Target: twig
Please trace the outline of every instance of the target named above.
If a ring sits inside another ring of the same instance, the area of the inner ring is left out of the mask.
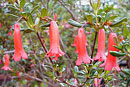
[[[17,23],[24,17],[21,16],[17,21],[16,23]]]
[[[36,33],[38,38],[39,39],[42,46],[45,52],[47,53],[48,51],[46,47],[44,45],[38,32]],[[50,63],[51,62],[53,65],[53,62],[49,56]]]
[[[109,28],[111,32],[113,32],[112,28],[109,26],[107,27]]]
[[[12,51],[6,51],[2,53],[4,54],[10,54],[15,52],[15,50],[10,50]],[[26,53],[35,53],[33,51],[29,51]]]
[[[62,81],[56,80],[61,83],[62,83],[62,82],[66,84],[71,87],[77,87],[73,85],[72,85],[64,80]]]
[[[93,58],[93,56],[95,45],[97,37],[97,30],[95,33],[95,36],[92,49],[91,58]]]
[[[70,9],[66,7],[62,0],[58,0],[63,7],[71,14],[73,20],[77,20],[76,19],[73,13]]]
[[[125,59],[126,57],[127,56],[123,56],[118,62],[119,63]]]
[[[50,83],[45,81],[33,76],[29,76],[31,75],[25,73],[24,75],[29,77],[33,79],[44,83],[48,85],[48,86],[55,87],[52,83],[51,85]]]
[[[43,0],[40,0],[44,8],[46,8],[45,4]]]
[[[49,9],[49,1],[51,0],[47,0],[47,9]]]

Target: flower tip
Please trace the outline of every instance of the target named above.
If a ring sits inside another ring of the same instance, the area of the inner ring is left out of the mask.
[[[0,69],[6,70],[4,71],[10,70],[8,71],[12,70],[7,66],[4,66]]]
[[[58,59],[58,57],[54,57],[53,59],[52,57],[52,60],[57,61]]]
[[[82,64],[82,60],[78,59],[76,62],[77,67],[78,66]]]

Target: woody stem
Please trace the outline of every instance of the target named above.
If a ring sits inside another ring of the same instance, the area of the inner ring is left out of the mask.
[[[44,44],[43,43],[40,36],[38,32],[36,33],[38,38],[39,39],[42,46],[45,52],[47,53],[48,51]],[[53,62],[49,56],[50,63],[51,62],[53,65]]]
[[[91,58],[93,58],[93,56],[95,45],[97,37],[97,30],[95,33],[95,36],[92,49]]]

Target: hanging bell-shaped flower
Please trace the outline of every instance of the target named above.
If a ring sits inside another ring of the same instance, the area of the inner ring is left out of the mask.
[[[76,45],[78,54],[78,58],[76,62],[76,65],[81,65],[83,61],[85,64],[86,64],[90,63],[91,59],[88,55],[86,48],[86,40],[87,42],[86,38],[85,33],[83,28],[80,28],[78,31],[77,40]]]
[[[11,70],[9,67],[9,55],[7,53],[5,56],[5,63],[3,67],[0,69],[4,69],[6,71],[7,70]]]
[[[105,33],[104,29],[100,29],[98,33],[98,44],[97,53],[94,59],[92,60],[97,60],[101,62],[105,60],[106,60],[105,51]]]
[[[28,57],[23,48],[21,37],[20,28],[19,24],[15,24],[14,27],[14,42],[15,52],[13,57],[14,61],[20,61],[21,57],[24,59],[27,59]]]
[[[59,41],[59,32],[58,27],[56,23],[56,21],[51,21],[50,23],[49,32],[50,44],[50,48],[47,54],[48,57],[55,57],[52,59],[56,60],[59,59],[57,58],[61,56],[65,54],[64,53],[60,48]]]
[[[112,46],[117,44],[114,42],[114,38],[118,38],[117,37],[116,33],[111,32],[109,35],[108,46],[108,55],[105,63],[99,66],[101,67],[105,65],[105,70],[111,71],[114,67],[118,72],[120,69],[117,63],[116,62],[116,57],[111,55],[109,52],[110,51],[116,51],[118,50],[114,47]]]

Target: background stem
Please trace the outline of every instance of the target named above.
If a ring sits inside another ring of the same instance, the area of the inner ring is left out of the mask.
[[[39,39],[42,46],[45,52],[47,53],[48,51],[44,44],[43,43],[40,36],[38,32],[36,33],[38,38]],[[53,62],[49,56],[50,63],[51,62],[53,65]]]
[[[93,58],[93,56],[95,45],[97,37],[97,30],[95,33],[95,36],[92,49],[91,58]]]

